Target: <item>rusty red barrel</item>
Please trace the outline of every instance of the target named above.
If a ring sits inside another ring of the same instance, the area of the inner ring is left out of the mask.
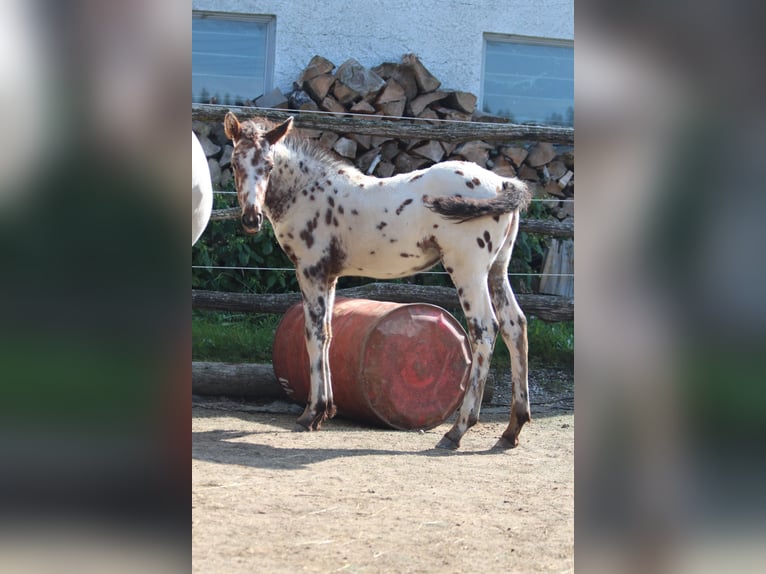
[[[332,319],[333,335],[330,351],[330,366],[335,404],[343,416],[366,422],[405,430],[434,428],[446,420],[456,409],[462,398],[470,370],[471,356],[465,332],[460,324],[445,310],[431,304],[401,304],[368,300],[337,298]],[[289,309],[278,326],[274,342],[273,365],[277,379],[292,399],[304,404],[308,401],[310,384],[308,355],[306,350],[303,306],[300,302]]]

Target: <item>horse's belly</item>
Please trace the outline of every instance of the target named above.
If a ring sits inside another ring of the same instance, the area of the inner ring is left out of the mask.
[[[436,249],[397,249],[393,246],[368,250],[364,253],[357,252],[349,254],[344,275],[353,275],[384,279],[391,279],[409,276],[415,273],[429,269],[439,262],[440,256]]]

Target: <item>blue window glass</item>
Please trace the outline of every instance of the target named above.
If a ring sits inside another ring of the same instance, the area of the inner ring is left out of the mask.
[[[573,127],[574,117],[574,45],[558,42],[510,40],[487,37],[485,43],[482,106],[483,111],[490,114],[508,117],[515,123],[524,123]]]
[[[253,100],[269,90],[273,71],[272,43],[273,18],[193,13],[192,22],[192,102],[209,103],[213,97],[218,104],[236,105],[248,100]]]

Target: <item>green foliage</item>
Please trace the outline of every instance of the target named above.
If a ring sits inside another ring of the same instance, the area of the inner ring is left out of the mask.
[[[271,363],[273,339],[282,315],[212,312],[194,311],[192,315],[192,360],[205,361],[255,363]]]
[[[278,245],[269,221],[265,221],[263,229],[256,235],[248,236],[242,230],[238,220],[210,221],[205,232],[192,250],[192,262],[193,266],[218,267],[257,267],[265,270],[219,269],[192,269],[192,287],[196,289],[257,293],[295,292],[299,290],[292,263]],[[541,235],[519,232],[508,272],[516,274],[539,273],[542,269],[549,239]],[[419,274],[399,281],[404,283],[453,287],[447,274]],[[519,293],[535,292],[540,279],[533,276],[511,276],[511,283],[514,290]],[[550,217],[546,206],[541,203],[531,203],[525,217],[544,219]],[[236,196],[216,194],[214,201],[214,209],[236,206]],[[339,288],[362,285],[373,281],[367,278],[349,277],[339,280]],[[432,271],[444,271],[442,266],[438,264]]]
[[[211,221],[202,237],[192,249],[192,266],[231,267],[258,267],[264,270],[234,269],[192,269],[192,288],[199,289],[256,293],[274,293],[298,290],[292,263],[279,246],[275,238],[270,223],[266,220],[260,233],[250,236],[244,233],[238,220],[227,220],[223,221]],[[236,202],[235,196],[215,195],[214,209],[229,207]]]

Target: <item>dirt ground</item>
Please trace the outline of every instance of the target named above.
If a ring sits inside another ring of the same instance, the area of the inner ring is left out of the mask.
[[[522,430],[520,447],[509,451],[490,450],[508,422],[508,383],[497,376],[492,400],[482,408],[481,422],[467,433],[458,452],[433,449],[453,420],[427,432],[408,432],[371,428],[338,418],[327,422],[320,433],[295,433],[291,431],[300,407],[279,402],[262,405],[224,399],[195,397],[192,415],[193,447],[193,570],[200,573],[275,572],[427,573],[478,572],[567,572],[573,570],[574,524],[574,439],[573,380],[567,372],[538,370],[530,375],[533,421]]]

